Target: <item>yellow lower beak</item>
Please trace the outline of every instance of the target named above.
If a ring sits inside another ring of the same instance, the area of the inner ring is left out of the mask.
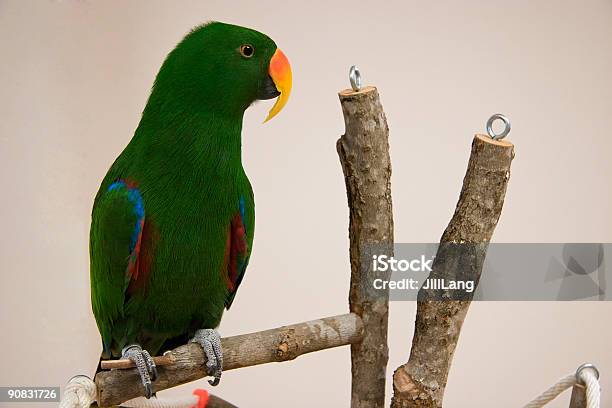
[[[284,53],[279,49],[277,48],[269,63],[269,74],[273,81],[277,89],[280,94],[264,122],[264,123],[268,121],[280,112],[288,101],[292,85],[292,71],[288,60]]]

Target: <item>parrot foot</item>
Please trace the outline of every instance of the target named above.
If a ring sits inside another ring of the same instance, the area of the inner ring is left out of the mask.
[[[207,358],[207,373],[215,378],[213,380],[209,380],[209,384],[215,386],[219,384],[222,373],[223,363],[223,358],[220,335],[215,329],[201,329],[196,332],[194,336],[190,341],[191,342],[198,343],[202,347]]]
[[[152,382],[157,379],[157,368],[149,352],[145,350],[138,344],[134,344],[125,347],[122,351],[122,359],[128,359],[134,362],[139,373],[145,390],[145,396],[148,400],[153,395],[152,388]]]

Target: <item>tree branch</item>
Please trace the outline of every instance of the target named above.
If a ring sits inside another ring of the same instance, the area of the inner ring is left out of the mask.
[[[211,394],[209,394],[209,398],[207,404],[206,403],[206,408],[237,408],[236,406],[225,400],[215,395]],[[98,408],[99,406],[98,404],[94,402],[95,403],[91,404],[89,408]]]
[[[291,360],[303,354],[359,342],[363,336],[363,325],[360,317],[351,313],[301,323],[249,334],[245,334],[221,339],[224,359],[223,370],[225,371],[272,362],[281,362]],[[156,392],[205,377],[207,374],[205,368],[206,358],[200,345],[192,343],[175,348],[164,356],[170,363],[158,367],[158,378],[153,384],[153,391]],[[144,391],[136,369],[117,369],[99,372],[95,378],[98,393],[97,398],[98,404],[102,407],[118,405],[125,401],[144,395]],[[132,362],[119,360],[119,366],[133,366]]]
[[[479,280],[488,245],[500,216],[509,179],[511,162],[514,156],[514,145],[505,141],[496,141],[486,136],[476,135],[473,142],[471,154],[461,193],[454,215],[444,233],[429,278],[472,280],[477,284]],[[415,330],[409,361],[395,371],[393,378],[394,397],[391,404],[392,408],[424,407],[441,408],[448,375],[463,322],[471,302],[471,295],[455,301],[450,294],[420,289]]]
[[[375,87],[366,87],[359,91],[346,90],[339,93],[345,124],[345,133],[336,143],[345,178],[350,214],[349,236],[350,242],[351,280],[349,297],[350,311],[361,316],[364,327],[363,342],[351,344],[352,391],[351,408],[369,408],[382,407],[384,403],[386,368],[388,357],[387,332],[389,291],[374,291],[372,284],[375,277],[385,278],[384,273],[372,271],[368,251],[375,247],[378,254],[393,255],[393,219],[390,183],[391,171],[387,121]]]
[[[586,389],[584,385],[581,384],[577,384],[573,386],[571,395],[570,400],[569,408],[587,408],[587,402]]]

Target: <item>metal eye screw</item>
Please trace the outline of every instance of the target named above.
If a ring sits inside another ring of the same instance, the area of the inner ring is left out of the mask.
[[[496,140],[500,140],[506,137],[509,133],[511,129],[511,124],[509,119],[505,115],[501,114],[493,114],[488,120],[486,124],[486,130],[488,134],[492,139]],[[505,125],[504,129],[500,134],[496,134],[493,130],[492,126],[495,120],[501,120]]]
[[[349,78],[352,89],[356,92],[360,90],[362,86],[362,80],[360,72],[356,65],[354,65],[350,67],[349,76]]]
[[[589,363],[585,363],[585,364],[580,365],[576,371],[575,375],[577,383],[582,384],[582,380],[580,377],[581,372],[586,369],[592,369],[595,373],[596,379],[597,377],[598,380],[600,375],[598,370],[594,364]]]

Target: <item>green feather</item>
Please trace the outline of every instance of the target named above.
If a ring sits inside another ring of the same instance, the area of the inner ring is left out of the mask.
[[[226,300],[231,297],[226,282],[226,247],[231,220],[240,210],[240,198],[244,200],[246,240],[249,253],[252,245],[254,224],[254,203],[252,189],[241,163],[241,132],[244,111],[259,95],[267,77],[268,64],[277,47],[269,37],[249,29],[215,22],[196,28],[168,55],[159,72],[134,137],[113,164],[103,181],[94,203],[90,236],[90,268],[92,305],[105,348],[105,357],[118,356],[123,346],[136,342],[154,354],[174,339],[186,340],[198,328],[214,328],[219,324]],[[142,288],[134,292],[128,290],[128,271],[131,238],[137,221],[132,202],[125,191],[108,190],[110,185],[119,180],[128,180],[136,185],[142,198],[148,241],[142,243],[141,251],[151,256],[150,275]],[[250,59],[239,53],[242,44],[251,44],[256,51]]]

